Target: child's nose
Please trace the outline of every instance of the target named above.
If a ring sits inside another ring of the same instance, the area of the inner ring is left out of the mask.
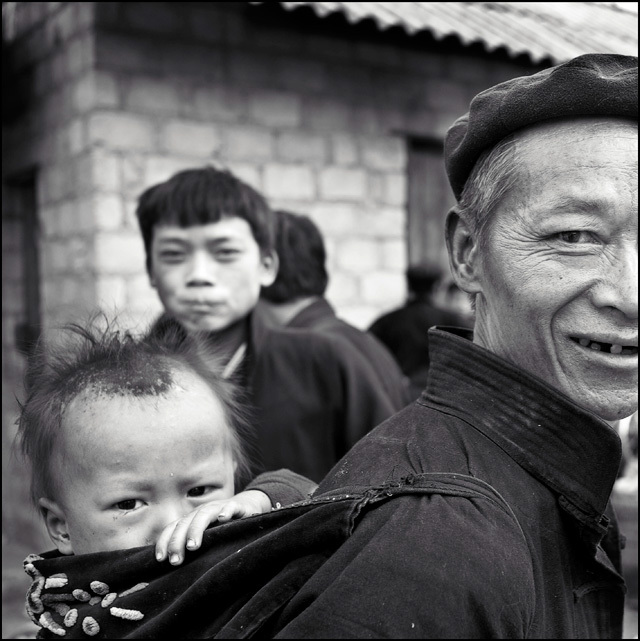
[[[181,501],[173,501],[171,502],[167,502],[161,506],[158,509],[154,519],[151,536],[153,537],[154,544],[166,526],[177,521],[186,515],[190,511],[189,506],[185,506]]]

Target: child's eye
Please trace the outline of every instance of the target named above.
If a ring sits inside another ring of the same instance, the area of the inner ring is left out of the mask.
[[[137,499],[128,499],[116,503],[115,506],[118,509],[124,511],[130,511],[139,507],[142,502]]]
[[[176,262],[182,260],[184,257],[184,252],[176,250],[164,250],[160,252],[159,256],[162,261],[169,262]]]
[[[190,489],[188,492],[188,496],[193,497],[197,497],[202,496],[214,490],[213,486],[198,486]]]
[[[216,252],[216,256],[218,260],[224,260],[222,261],[232,260],[236,258],[240,255],[240,251],[234,248],[219,248]]]

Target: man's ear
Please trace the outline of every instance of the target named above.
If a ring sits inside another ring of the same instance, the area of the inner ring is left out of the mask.
[[[460,214],[458,208],[454,206],[448,213],[445,226],[445,234],[451,272],[456,283],[460,289],[470,294],[475,294],[482,291],[479,277],[480,273],[478,240],[476,235],[471,230],[468,223]]]
[[[45,523],[47,530],[52,541],[60,553],[65,555],[69,555],[73,554],[72,546],[66,519],[64,512],[56,502],[46,498],[39,498],[39,504],[44,513]]]
[[[279,260],[275,250],[270,250],[272,251],[262,253],[261,258],[261,276],[260,283],[262,287],[267,287],[273,284],[277,276],[279,265]]]

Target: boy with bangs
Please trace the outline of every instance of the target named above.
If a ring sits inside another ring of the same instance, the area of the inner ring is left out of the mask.
[[[166,310],[150,331],[159,336],[173,327],[184,336],[203,335],[225,365],[224,375],[233,378],[243,389],[254,418],[255,438],[245,444],[255,456],[252,473],[287,468],[318,482],[347,450],[371,429],[403,406],[391,400],[364,357],[343,338],[308,332],[269,328],[255,311],[262,288],[273,284],[278,270],[278,258],[274,250],[274,216],[262,195],[227,171],[206,167],[179,172],[167,181],[146,190],[139,199],[137,214],[146,250],[148,274]]]

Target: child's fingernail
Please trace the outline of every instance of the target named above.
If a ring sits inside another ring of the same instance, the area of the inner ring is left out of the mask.
[[[196,548],[196,544],[195,540],[191,539],[188,539],[187,542],[186,547],[189,549],[194,549]]]
[[[179,554],[175,553],[171,555],[170,559],[170,563],[175,565],[180,563],[180,558]]]
[[[156,552],[156,558],[159,562],[160,561],[163,559],[163,555],[162,552]]]

